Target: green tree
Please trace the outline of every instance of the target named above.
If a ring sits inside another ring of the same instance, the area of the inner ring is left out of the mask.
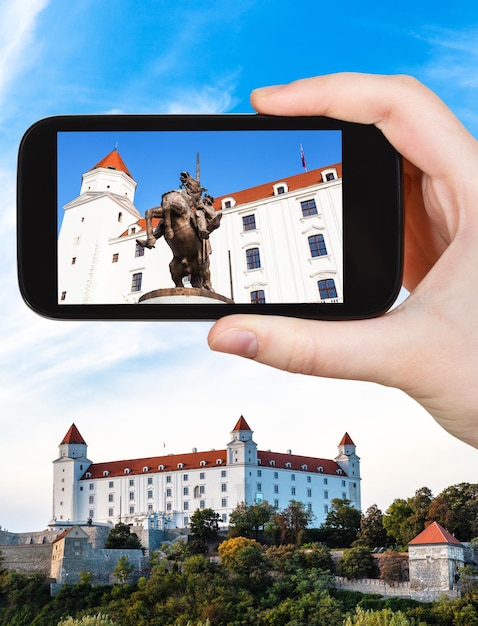
[[[110,549],[143,549],[140,541],[136,533],[132,533],[130,527],[126,524],[119,522],[111,529],[104,547]]]
[[[360,529],[358,535],[358,540],[371,548],[385,546],[388,538],[387,532],[383,524],[383,514],[376,504],[372,504],[367,510],[360,520]]]
[[[407,500],[408,504],[412,508],[412,512],[408,518],[408,522],[411,538],[416,536],[426,528],[426,523],[429,509],[433,501],[433,496],[431,490],[427,487],[423,487],[415,491],[415,495]]]
[[[193,534],[199,539],[205,542],[210,539],[217,537],[219,528],[220,515],[210,508],[203,509],[197,509],[190,519],[190,528]]]
[[[229,523],[229,537],[241,536],[258,540],[263,533],[265,527],[272,519],[276,511],[275,507],[266,502],[258,504],[246,505],[245,502],[238,504],[230,516]]]
[[[349,579],[353,579],[368,578],[374,576],[375,572],[375,565],[374,560],[369,548],[367,546],[359,545],[346,550],[345,549],[343,556],[338,560],[337,567],[337,573]]]
[[[428,522],[436,521],[457,537],[460,541],[464,542],[469,541],[478,535],[478,484],[465,483],[462,483],[445,488],[432,502],[428,511]]]
[[[331,507],[321,528],[324,533],[324,539],[329,547],[349,547],[357,538],[358,533],[360,529],[361,517],[361,512],[350,505],[350,501],[346,499],[333,499],[331,503]]]
[[[409,619],[402,611],[394,612],[388,608],[378,611],[365,610],[360,607],[357,607],[354,615],[347,618],[343,624],[346,626],[420,626],[420,624],[426,625],[425,623],[417,622],[413,618]]]
[[[266,561],[262,547],[256,540],[243,537],[236,537],[223,541],[218,547],[218,553],[224,566],[234,573],[244,578],[250,578],[255,575],[264,573],[266,570]]]
[[[312,512],[306,509],[305,505],[301,502],[295,500],[291,500],[288,506],[280,512],[275,515],[274,522],[277,526],[279,532],[280,544],[298,544],[303,533],[313,518]]]
[[[114,622],[106,615],[99,614],[95,616],[85,616],[79,619],[76,619],[70,616],[63,620],[58,622],[57,626],[119,626]]]
[[[129,559],[126,555],[122,555],[118,560],[117,564],[112,573],[117,579],[120,584],[124,584],[133,571],[134,568]]]
[[[387,510],[386,514],[383,518],[383,524],[392,542],[402,545],[407,545],[410,540],[415,536],[410,528],[409,519],[413,512],[413,509],[407,501],[399,498],[394,500]]]

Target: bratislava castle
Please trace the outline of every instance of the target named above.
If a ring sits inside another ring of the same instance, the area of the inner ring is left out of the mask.
[[[222,213],[221,226],[211,234],[211,280],[215,291],[239,303],[343,302],[342,165],[338,163],[327,167],[298,174],[215,198],[214,208]],[[173,287],[168,267],[173,254],[161,238],[152,251],[139,246],[135,239],[145,239],[145,220],[134,205],[136,183],[116,148],[83,175],[79,196],[65,205],[58,243],[58,298],[65,304],[100,304],[137,303],[142,294],[158,289]]]
[[[191,515],[198,509],[211,508],[221,516],[223,526],[227,526],[230,514],[239,503],[253,504],[266,501],[281,510],[293,499],[302,502],[313,515],[313,525],[318,526],[324,521],[333,499],[348,499],[356,509],[361,509],[360,474],[360,460],[356,453],[356,445],[346,432],[338,446],[338,454],[333,460],[293,454],[291,450],[280,452],[259,449],[253,439],[253,432],[242,415],[230,433],[229,441],[225,448],[200,452],[194,449],[190,452],[129,460],[95,463],[87,459],[87,444],[74,423],[59,444],[59,456],[53,463],[53,516],[49,526],[58,528],[87,523],[114,525],[119,521],[152,529],[187,528]]]

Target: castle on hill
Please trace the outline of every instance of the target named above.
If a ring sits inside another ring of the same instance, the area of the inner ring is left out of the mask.
[[[53,463],[53,516],[49,526],[56,529],[86,524],[114,526],[118,521],[155,530],[179,529],[188,527],[190,516],[198,509],[210,508],[219,513],[223,527],[227,527],[231,512],[242,502],[249,505],[266,501],[279,509],[285,508],[291,500],[301,501],[313,517],[315,526],[324,523],[333,498],[346,499],[357,509],[361,510],[360,473],[360,460],[356,453],[356,445],[346,432],[338,446],[338,454],[333,460],[294,454],[289,450],[283,453],[259,449],[253,438],[253,432],[242,415],[230,433],[229,441],[225,448],[200,452],[194,449],[190,452],[137,459],[95,463],[87,458],[87,444],[74,423],[59,444],[59,456]]]

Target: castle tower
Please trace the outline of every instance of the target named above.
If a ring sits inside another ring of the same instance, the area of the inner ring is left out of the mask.
[[[64,206],[64,213],[58,240],[58,297],[60,303],[71,304],[95,303],[104,304],[117,301],[119,294],[110,294],[111,290],[117,290],[114,274],[115,260],[110,252],[108,242],[126,231],[142,217],[133,203],[137,185],[116,148],[83,175],[79,196]]]
[[[50,526],[58,527],[74,525],[79,522],[84,524],[87,520],[78,520],[80,486],[78,482],[92,462],[87,459],[87,445],[74,423],[72,425],[59,445],[59,457],[53,463],[53,512]]]
[[[338,446],[339,454],[335,457],[335,461],[349,478],[348,485],[349,491],[348,498],[353,506],[360,508],[361,497],[360,490],[360,459],[356,453],[356,446],[348,433],[345,433]]]
[[[233,465],[239,465],[248,464],[257,465],[257,445],[252,438],[253,431],[251,430],[243,416],[241,416],[235,426],[231,433],[231,441],[227,447],[228,451],[227,454],[228,464]]]

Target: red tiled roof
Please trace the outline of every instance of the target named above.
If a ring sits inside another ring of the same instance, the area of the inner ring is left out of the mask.
[[[289,191],[293,191],[311,186],[322,182],[321,172],[332,168],[336,168],[338,177],[342,178],[342,163],[336,163],[336,164],[287,177],[246,189],[234,192],[215,198],[214,204],[215,210],[220,210],[222,205],[222,199],[228,197],[233,197],[236,202],[236,205],[240,205],[274,196],[274,192],[273,185],[282,182],[286,182],[288,186]]]
[[[343,437],[339,444],[340,446],[347,445],[355,445],[353,441],[347,432],[346,432]]]
[[[146,219],[142,218],[135,223],[135,225],[139,227],[142,231],[146,232]],[[159,222],[162,218],[152,218],[152,222],[153,232]],[[125,237],[129,235],[129,229],[127,229],[119,236],[121,237]]]
[[[257,454],[261,462],[261,467],[270,466],[280,469],[289,469],[299,471],[318,472],[326,474],[346,474],[338,464],[334,460],[320,458],[267,451],[258,451]],[[289,468],[287,464],[291,464]],[[318,468],[322,468],[320,471]]]
[[[79,432],[74,422],[60,444],[86,444],[83,438]]]
[[[251,431],[251,429],[242,415],[241,416],[232,431],[232,432],[237,431],[244,431],[246,430]]]
[[[135,475],[147,473],[157,473],[158,471],[172,471],[179,470],[183,471],[205,467],[209,467],[216,466],[218,460],[221,460],[221,464],[226,464],[226,450],[215,450],[204,452],[197,452],[150,457],[139,459],[108,462],[91,464],[85,472],[92,475],[88,478],[96,479],[105,477],[104,472],[108,472],[108,477],[121,476],[126,474]],[[86,474],[81,478],[86,479]],[[128,468],[130,472],[125,472]],[[162,466],[162,470],[158,468]]]
[[[204,452],[197,452],[169,455],[91,464],[81,479],[87,479],[109,478],[127,475],[149,474],[158,472],[185,471],[204,467],[208,468],[218,465],[217,460],[221,461],[220,465],[227,465],[227,451],[223,449]],[[258,451],[258,458],[262,467],[273,466],[277,469],[288,469],[299,471],[318,472],[331,475],[346,474],[334,460],[266,451]]]
[[[125,172],[129,177],[133,178],[120,155],[116,147],[115,149],[98,162],[92,169],[101,168],[108,168],[117,170]]]
[[[452,534],[435,521],[407,544],[410,545],[439,544],[444,544],[463,545]]]

